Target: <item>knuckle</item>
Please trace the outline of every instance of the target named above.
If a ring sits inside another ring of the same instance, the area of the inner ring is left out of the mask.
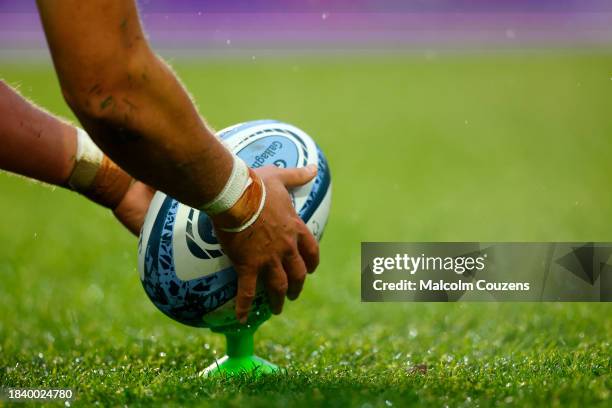
[[[243,276],[247,276],[253,274],[253,272],[257,270],[257,264],[253,262],[246,262],[238,260],[233,260],[234,264],[234,268],[236,272],[239,277]]]
[[[284,296],[287,292],[288,288],[288,282],[284,281],[283,282],[279,282],[273,286],[273,289],[272,289],[274,293],[280,296]]]
[[[306,228],[304,223],[302,219],[296,213],[293,219],[294,228],[298,231],[301,231],[305,229],[303,228]]]
[[[278,258],[279,257],[274,254],[270,254],[269,258],[259,264],[259,270],[266,273],[274,273],[280,264],[280,262]]]
[[[249,289],[244,289],[240,292],[239,297],[243,299],[243,300],[250,301],[254,300],[255,296],[256,296],[256,292],[255,288],[247,288]]]
[[[245,272],[244,275],[248,275],[253,277],[253,279],[257,279],[255,277],[264,272],[268,269],[269,262],[265,259],[254,259],[249,263],[248,267],[244,268]]]
[[[285,251],[290,250],[294,248],[296,244],[295,234],[289,231],[283,235],[280,241],[280,242]]]
[[[287,262],[294,263],[292,262],[298,261],[301,256],[296,246],[288,249],[285,253],[284,260]]]

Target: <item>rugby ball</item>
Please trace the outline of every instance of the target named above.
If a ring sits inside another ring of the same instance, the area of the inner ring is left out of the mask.
[[[161,192],[157,192],[150,205],[139,237],[138,264],[141,281],[148,296],[158,309],[173,319],[190,326],[224,329],[237,324],[234,313],[235,298],[237,290],[237,277],[230,261],[218,243],[210,220],[206,214],[183,204]],[[318,165],[318,174],[314,180],[290,192],[290,197],[297,212],[317,240],[321,239],[328,217],[331,201],[331,178],[326,158],[311,137],[295,126],[272,120],[263,120],[239,124],[220,131],[219,136],[227,147],[253,168],[271,165],[284,168],[301,167],[311,164]],[[268,318],[270,313],[264,292],[260,287],[249,316],[249,322],[255,324]]]

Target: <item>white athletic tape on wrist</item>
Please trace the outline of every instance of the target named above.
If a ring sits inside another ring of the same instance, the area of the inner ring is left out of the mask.
[[[233,159],[233,164],[231,173],[223,189],[213,200],[200,208],[210,216],[216,215],[226,211],[233,207],[251,183],[252,183],[246,163],[235,155],[232,155]]]
[[[258,209],[254,215],[248,220],[243,224],[237,227],[233,228],[219,228],[223,231],[230,232],[240,232],[246,229],[252,225],[259,217],[264,207],[266,198],[266,192],[265,185],[262,181],[262,194],[260,203]]]
[[[92,185],[102,162],[104,156],[103,152],[99,149],[83,129],[77,128],[77,149],[75,163],[73,170],[69,178],[68,183],[71,189],[78,191],[85,191]]]

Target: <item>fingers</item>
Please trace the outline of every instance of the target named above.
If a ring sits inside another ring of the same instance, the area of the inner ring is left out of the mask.
[[[238,273],[238,284],[236,302],[236,315],[238,320],[242,323],[246,323],[251,306],[256,294],[256,287],[257,275],[248,271],[243,271],[246,273]]]
[[[155,190],[143,183],[136,181],[129,188],[117,206],[113,209],[113,213],[122,224],[135,235],[138,236],[144,220]]]
[[[319,247],[318,243],[312,234],[304,224],[302,233],[298,236],[298,249],[302,259],[306,267],[308,273],[313,273],[318,265],[319,263]]]
[[[279,172],[279,178],[288,189],[298,187],[303,185],[307,183],[315,177],[317,173],[317,169],[316,165],[312,164],[305,167],[299,168],[281,169]]]
[[[285,258],[283,265],[288,277],[288,284],[287,297],[291,300],[297,299],[303,287],[306,276],[307,270],[305,263],[299,253],[296,251]]]
[[[302,290],[307,273],[312,273],[318,265],[319,259],[318,243],[304,225],[303,230],[298,239],[298,248],[293,250],[291,254],[285,257],[282,263],[275,264],[265,270],[265,285],[269,303],[272,313],[281,314],[286,296],[291,300],[297,299]],[[251,306],[256,294],[257,273],[246,271],[238,274],[238,286],[236,302],[236,317],[242,323],[246,323]]]
[[[282,310],[286,293],[288,289],[288,281],[287,276],[281,264],[279,263],[268,268],[266,272],[266,291],[272,313],[276,314],[280,314]]]

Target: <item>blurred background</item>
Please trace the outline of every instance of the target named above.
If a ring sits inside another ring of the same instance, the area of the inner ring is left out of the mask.
[[[610,304],[364,304],[360,302],[360,241],[612,241],[612,52],[612,2],[604,0],[265,1],[221,1],[153,0],[139,2],[144,26],[155,49],[168,60],[188,88],[206,119],[217,129],[250,119],[273,118],[296,124],[314,137],[329,158],[334,186],[332,213],[321,247],[322,265],[306,284],[302,297],[260,329],[258,346],[261,356],[304,372],[319,388],[270,388],[290,402],[295,393],[314,401],[322,397],[346,402],[427,401],[436,406],[511,397],[518,406],[572,402],[579,407],[609,402],[612,323]],[[123,230],[109,213],[74,194],[2,173],[0,184],[0,383],[16,385],[64,384],[78,387],[84,401],[118,405],[138,399],[175,398],[179,388],[186,401],[201,389],[217,398],[228,398],[235,391],[211,388],[196,376],[223,347],[220,337],[171,322],[150,304],[139,284],[136,268],[136,239]],[[0,77],[40,106],[73,121],[74,117],[62,100],[33,1],[0,0]],[[404,376],[421,363],[427,365],[439,382]]]
[[[612,3],[605,0],[436,0],[432,1],[364,0],[351,1],[343,0],[262,0],[254,1],[140,0],[139,4],[144,24],[155,48],[165,55],[197,57],[224,56],[253,56],[287,54],[332,54],[351,52],[383,53],[396,52],[426,53],[430,58],[440,51],[505,51],[521,49],[552,49],[583,48],[605,50],[612,38]],[[3,35],[0,44],[4,55],[47,55],[34,1],[4,0],[0,3],[0,31]]]

